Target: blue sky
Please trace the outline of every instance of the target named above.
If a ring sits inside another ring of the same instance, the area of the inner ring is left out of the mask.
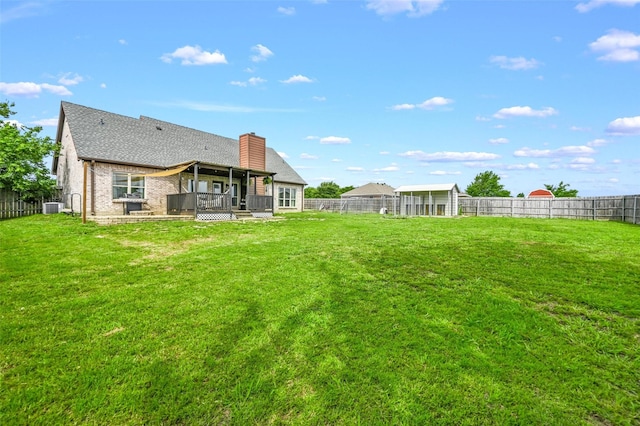
[[[582,196],[640,194],[640,0],[528,1],[383,0],[357,1],[2,1],[0,8],[0,99],[15,102],[16,120],[27,125],[43,125],[43,135],[55,136],[60,100],[134,117],[148,116],[232,138],[251,131],[265,137],[312,187],[331,180],[342,186],[384,182],[392,186],[456,182],[463,191],[478,173],[492,169],[512,195],[563,181]]]

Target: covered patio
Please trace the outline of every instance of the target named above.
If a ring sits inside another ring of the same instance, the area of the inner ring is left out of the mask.
[[[200,220],[231,220],[241,218],[264,218],[273,216],[274,196],[273,179],[275,173],[264,171],[224,166],[197,162],[186,166],[178,172],[178,194],[167,194],[167,215],[188,215]]]

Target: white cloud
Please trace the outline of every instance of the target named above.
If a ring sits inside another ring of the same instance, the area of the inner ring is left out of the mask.
[[[391,153],[388,151],[382,151],[378,153],[381,155],[388,155]]]
[[[61,96],[69,96],[73,94],[66,87],[59,85],[52,85],[45,83],[40,84],[32,82],[28,82],[8,83],[0,82],[0,92],[8,96],[22,96],[32,98],[38,97],[43,91],[46,92]]]
[[[415,109],[416,105],[412,104],[398,104],[400,105],[395,105],[390,108],[393,110],[410,110]]]
[[[323,96],[313,96],[312,98],[314,101],[323,102],[327,100],[327,98]]]
[[[515,107],[503,108],[501,109],[492,116],[500,119],[515,117],[547,117],[553,115],[555,115],[559,112],[553,108],[549,107],[545,107],[540,110],[535,110],[528,106],[513,106]]]
[[[292,76],[286,80],[281,80],[281,82],[285,84],[304,83],[311,83],[314,81],[313,80],[305,76],[301,75],[296,75]]]
[[[489,143],[492,144],[505,144],[509,143],[509,140],[506,138],[491,138],[493,139],[489,139]]]
[[[446,98],[442,97],[434,97],[430,99],[429,99],[418,105],[417,106],[418,108],[425,109],[432,109],[439,106],[444,106],[452,103],[455,102],[451,99]]]
[[[587,143],[586,145],[590,147],[597,147],[604,146],[609,143],[609,141],[605,139],[594,139],[594,140]]]
[[[417,108],[428,110],[432,110],[438,107],[448,105],[454,102],[452,99],[436,96],[437,97],[430,98],[419,104],[403,104],[395,105],[390,108],[393,110],[411,110]]]
[[[527,59],[523,57],[514,57],[510,58],[505,56],[490,56],[490,62],[497,65],[501,68],[511,70],[525,70],[538,68],[542,64],[534,59]]]
[[[399,167],[394,163],[389,166],[382,168],[375,169],[372,171],[377,172],[392,172],[399,171]]]
[[[408,16],[413,17],[418,17],[430,14],[436,11],[445,0],[367,0],[367,9],[375,11],[375,13],[381,16],[388,16],[400,13],[407,13]]]
[[[160,59],[166,63],[171,63],[173,59],[177,59],[181,60],[181,64],[189,66],[195,65],[228,64],[224,54],[217,50],[214,52],[210,52],[204,51],[199,45],[191,46],[187,45],[177,49],[172,53],[166,53],[162,55]]]
[[[44,2],[26,1],[21,3],[15,2],[19,5],[15,7],[8,7],[5,3],[2,13],[0,13],[0,24],[14,20],[40,15],[47,8],[48,4]]]
[[[640,3],[640,0],[591,0],[586,3],[580,3],[574,7],[579,13],[585,13],[602,6],[607,4],[611,4],[619,6],[624,6],[631,7],[636,4]]]
[[[507,127],[506,125],[502,124],[498,124],[494,126],[492,126],[496,129],[503,129]]]
[[[612,178],[608,179],[608,182],[613,183],[618,183],[619,181],[619,179],[615,178]]]
[[[524,164],[513,164],[505,166],[504,168],[508,170],[536,170],[540,168],[538,164],[534,163],[530,162],[532,163]]]
[[[277,8],[277,11],[282,14],[287,16],[291,16],[295,15],[296,11],[294,7],[283,7],[281,6]]]
[[[335,158],[330,161],[336,163],[340,162],[343,162],[343,160],[341,159]]]
[[[548,149],[542,150],[536,150],[525,147],[515,151],[513,155],[517,157],[551,158],[558,157],[591,155],[596,152],[594,149],[588,146],[583,145],[581,146],[567,146],[552,150]]]
[[[590,131],[591,129],[587,127],[571,126],[570,129],[572,131],[576,131],[581,132]]]
[[[108,88],[107,87],[106,83],[101,83],[100,86],[100,88],[104,89]]]
[[[361,167],[357,167],[351,166],[345,169],[346,171],[357,172],[363,172],[365,169]]]
[[[446,152],[426,153],[419,150],[409,151],[399,154],[400,156],[413,158],[419,161],[447,162],[466,161],[481,161],[492,160],[500,158],[500,155],[482,152]]]
[[[58,124],[58,118],[48,118],[50,119],[45,119],[37,120],[30,123],[34,125],[36,126],[47,127],[56,127]]]
[[[487,117],[481,116],[476,116],[475,119],[476,121],[485,122],[491,121],[491,119]]]
[[[609,123],[607,128],[607,132],[613,135],[640,135],[640,116],[631,117],[618,118]]]
[[[605,55],[596,58],[601,61],[624,62],[630,62],[640,60],[640,36],[631,32],[614,29],[610,29],[607,34],[600,37],[594,42],[589,44],[590,49],[595,52],[601,52]]]
[[[126,45],[128,44],[126,40],[124,39],[120,39],[119,38],[118,43],[122,45]]]
[[[277,153],[280,157],[284,159],[288,159],[289,157],[286,153],[281,151],[277,151]]]
[[[308,140],[318,140],[321,138],[317,136],[315,136],[309,135],[311,136],[307,136],[303,139]]]
[[[256,86],[262,83],[264,83],[268,80],[263,79],[259,77],[251,77],[253,78],[249,78],[246,82],[244,81],[231,81],[230,84],[233,85],[241,87],[254,86]]]
[[[578,158],[574,158],[571,162],[573,164],[593,164],[597,161],[596,160],[590,157],[576,157]]]
[[[59,78],[58,82],[63,85],[66,86],[71,86],[76,85],[83,81],[84,79],[83,77],[77,74],[67,73],[66,73]]]
[[[301,155],[300,153],[300,158],[303,159],[307,159],[314,160],[319,158],[318,156],[306,153],[302,153]]]
[[[320,138],[320,143],[323,144],[350,144],[351,142],[350,138],[345,137],[330,136],[326,137]]]
[[[255,52],[256,52],[256,54],[250,57],[253,62],[259,62],[267,60],[270,57],[274,55],[272,51],[265,46],[260,44],[257,44],[250,49]]]
[[[461,175],[461,172],[459,171],[452,171],[452,172],[437,170],[439,171],[432,171],[428,173],[431,175],[438,175],[442,176],[447,175]]]

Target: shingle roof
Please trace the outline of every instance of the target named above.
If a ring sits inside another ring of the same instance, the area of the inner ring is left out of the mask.
[[[233,139],[205,132],[144,116],[137,119],[67,102],[61,102],[61,111],[67,121],[79,158],[116,163],[134,164],[158,168],[166,168],[192,161],[196,161],[223,166],[239,167],[239,143],[237,139]],[[303,184],[307,183],[273,149],[267,148],[266,168],[268,172],[276,173],[275,181]],[[61,133],[59,129],[58,139]]]
[[[341,195],[342,198],[354,197],[363,196],[395,196],[394,188],[386,184],[382,183],[369,183],[367,184],[346,192]]]

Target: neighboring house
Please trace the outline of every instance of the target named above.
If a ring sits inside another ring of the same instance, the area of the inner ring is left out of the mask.
[[[528,194],[527,198],[543,198],[550,199],[555,198],[554,194],[550,191],[546,189],[539,189],[532,191]]]
[[[136,210],[158,215],[175,214],[193,215],[201,219],[227,219],[250,214],[256,217],[270,216],[274,212],[302,211],[305,182],[275,150],[266,146],[265,139],[252,133],[241,135],[237,140],[142,116],[138,119],[99,110],[67,102],[62,102],[56,139],[61,151],[53,160],[52,170],[64,195],[66,207],[79,211],[82,204],[83,215],[105,216],[126,214]]]
[[[449,184],[413,185],[402,186],[394,190],[399,196],[400,215],[407,216],[454,216],[458,215],[458,196],[460,192],[456,183]]]
[[[396,195],[393,187],[383,183],[369,183],[367,184],[341,194],[341,199],[351,199],[356,198],[360,199],[362,198],[377,199],[394,198]]]

